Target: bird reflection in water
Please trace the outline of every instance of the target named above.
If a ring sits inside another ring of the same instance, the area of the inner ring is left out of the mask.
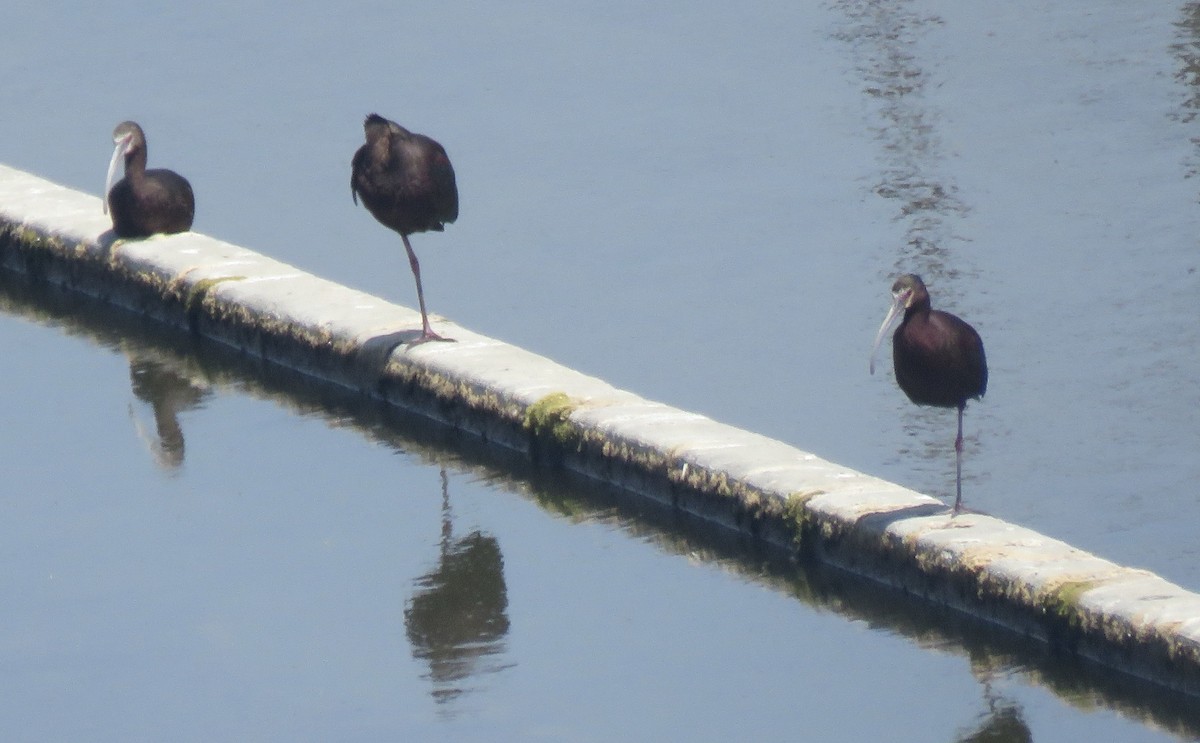
[[[146,357],[133,356],[130,360],[130,377],[133,394],[152,408],[155,424],[155,434],[149,434],[130,405],[130,415],[139,434],[161,468],[175,472],[182,466],[185,456],[185,439],[178,417],[181,412],[199,407],[212,392],[207,385],[190,377],[167,363]]]
[[[442,528],[438,564],[433,570],[415,581],[417,588],[405,611],[406,632],[415,657],[428,662],[433,686],[432,696],[439,702],[448,702],[465,693],[464,682],[471,677],[501,670],[507,666],[496,659],[505,649],[503,640],[508,631],[507,591],[503,573],[503,559],[496,539],[477,530],[457,539],[453,535],[447,476],[444,468],[441,473],[442,487]]]
[[[1014,702],[1006,699],[993,690],[989,679],[983,679],[984,695],[989,709],[980,714],[977,724],[955,738],[955,743],[1032,743],[1033,739],[1032,732],[1023,717],[1021,708]]]
[[[1001,700],[989,700],[994,702],[988,711],[982,714],[980,722],[977,727],[956,738],[956,743],[1031,743],[1033,739],[1032,734],[1021,713],[1021,709],[1011,702]]]

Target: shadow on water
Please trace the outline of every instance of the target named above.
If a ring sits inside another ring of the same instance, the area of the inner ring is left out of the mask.
[[[472,690],[471,681],[504,668],[505,639],[509,625],[503,554],[496,538],[478,530],[456,537],[446,469],[460,471],[537,503],[547,512],[571,521],[606,523],[667,553],[685,555],[801,601],[815,611],[828,612],[899,637],[928,650],[965,657],[982,688],[984,710],[976,719],[964,722],[958,741],[1027,741],[1031,739],[1018,704],[992,691],[993,679],[1012,679],[1045,689],[1080,710],[1109,709],[1188,737],[1200,736],[1200,712],[1191,700],[1072,658],[1059,657],[1043,646],[947,609],[922,602],[826,565],[795,562],[794,556],[645,499],[568,472],[537,468],[524,457],[346,390],[243,355],[218,344],[170,330],[94,300],[49,287],[31,287],[21,278],[0,270],[0,312],[53,328],[130,357],[134,386],[147,383],[137,371],[153,360],[158,378],[168,378],[165,410],[196,410],[206,395],[233,392],[265,400],[301,415],[321,419],[442,469],[442,522],[438,553],[431,571],[417,580],[403,616],[413,656],[428,664],[433,698],[449,702]],[[181,418],[172,416],[177,435],[182,443]]]

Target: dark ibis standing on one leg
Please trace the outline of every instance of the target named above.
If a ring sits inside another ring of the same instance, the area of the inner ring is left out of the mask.
[[[458,215],[458,195],[454,171],[445,149],[437,142],[426,136],[410,132],[394,122],[372,113],[364,122],[366,143],[356,151],[352,161],[352,197],[356,204],[360,196],[364,205],[379,222],[401,235],[416,283],[418,300],[422,318],[422,334],[416,343],[434,340],[446,340],[432,331],[425,307],[419,264],[408,237],[412,232],[443,231],[445,224],[454,222]]]
[[[191,230],[195,211],[194,194],[188,181],[177,173],[164,169],[146,170],[147,154],[146,138],[142,129],[136,122],[126,121],[118,125],[113,132],[114,150],[106,176],[104,210],[111,213],[114,233],[121,238],[145,237],[158,233],[177,233]],[[124,177],[114,185],[118,164],[124,159]]]
[[[931,309],[929,293],[920,277],[910,274],[898,278],[892,286],[893,303],[876,337],[872,350],[870,368],[873,374],[875,353],[892,321],[903,311],[903,319],[893,335],[893,357],[896,380],[911,401],[920,405],[958,408],[958,431],[955,443],[956,459],[956,497],[953,513],[958,514],[961,504],[962,419],[966,403],[969,399],[982,397],[986,392],[988,373],[982,340],[973,327],[953,314]]]

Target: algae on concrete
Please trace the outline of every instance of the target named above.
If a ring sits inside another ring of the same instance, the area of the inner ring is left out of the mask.
[[[225,282],[246,280],[246,276],[224,276],[201,279],[194,284],[183,298],[184,311],[190,315],[194,310],[201,306],[210,291],[218,285]]]
[[[1043,604],[1047,610],[1065,622],[1072,628],[1079,628],[1083,623],[1079,605],[1079,599],[1083,594],[1099,585],[1100,581],[1092,580],[1077,580],[1062,583],[1047,593],[1043,600]]]
[[[799,549],[802,545],[806,531],[814,525],[817,520],[807,505],[815,497],[824,493],[825,491],[817,489],[809,491],[797,491],[789,493],[783,506],[783,512],[784,518],[792,533],[792,546]]]
[[[539,440],[548,440],[562,450],[577,449],[582,439],[578,426],[570,421],[570,416],[580,405],[563,392],[555,392],[546,395],[528,407],[524,417],[523,427]]]

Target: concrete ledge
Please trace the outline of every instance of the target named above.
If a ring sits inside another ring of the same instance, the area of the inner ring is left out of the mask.
[[[114,241],[99,199],[0,165],[0,266],[33,280],[64,286],[276,363],[451,425],[550,466],[563,466],[658,500],[810,558],[821,560],[1008,628],[1067,652],[1193,696],[1200,696],[1200,597],[1147,572],[1122,567],[1037,533],[987,516],[966,513],[952,520],[946,507],[935,499],[827,461],[783,443],[639,397],[534,354],[439,320],[438,326],[460,342],[406,346],[421,327],[418,312],[321,279],[251,251],[195,233],[137,241]]]

